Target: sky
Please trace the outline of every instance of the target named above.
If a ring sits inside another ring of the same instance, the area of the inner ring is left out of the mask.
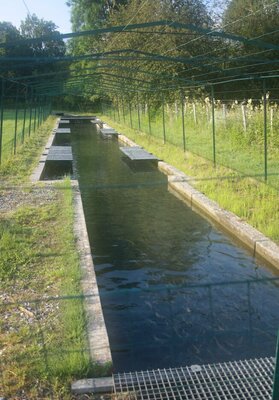
[[[62,33],[66,33],[71,32],[70,13],[70,8],[66,4],[66,0],[0,0],[0,21],[6,21],[11,22],[15,27],[19,28],[21,21],[25,19],[29,10],[30,14],[36,14],[40,19],[42,18],[48,21],[52,21],[58,26],[58,30]]]

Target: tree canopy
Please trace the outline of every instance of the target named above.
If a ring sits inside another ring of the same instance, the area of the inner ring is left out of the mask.
[[[191,87],[200,88],[194,91],[199,95],[205,88],[208,92],[213,85],[243,89],[242,81],[247,80],[246,88],[253,86],[260,87],[261,75],[271,76],[277,73],[279,41],[279,31],[276,26],[279,14],[279,2],[272,0],[214,0],[217,6],[215,15],[212,15],[212,0],[68,0],[72,15],[73,33],[68,35],[60,35],[53,22],[40,19],[35,15],[29,15],[18,30],[9,23],[4,22],[0,23],[0,57],[2,56],[1,69],[11,76],[32,76],[32,82],[41,88],[81,93],[83,97],[94,98],[101,92],[109,94],[111,100],[119,93],[130,100],[136,97],[148,97],[155,103],[160,96],[164,95],[170,101],[180,96],[183,91]],[[64,37],[70,37],[66,47],[63,41]],[[1,43],[9,43],[6,47],[1,47]],[[13,56],[17,63],[10,63]],[[52,83],[47,82],[51,75]],[[37,82],[33,77],[38,77]]]

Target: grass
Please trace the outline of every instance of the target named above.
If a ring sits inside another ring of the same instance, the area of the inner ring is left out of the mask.
[[[35,118],[35,110],[30,110],[29,108],[24,111],[24,109],[18,109],[18,110],[16,119],[16,110],[10,109],[4,109],[3,118],[3,124],[2,147],[2,161],[4,163],[10,159],[12,155],[16,153],[24,144],[35,131],[38,124],[38,116],[36,112],[36,121]],[[24,113],[25,115],[25,123],[24,120]]]
[[[214,167],[213,163],[205,157],[201,157],[193,153],[188,152],[184,152],[182,147],[172,143],[163,144],[162,137],[150,135],[149,133],[130,128],[123,124],[123,120],[119,125],[111,116],[100,116],[119,131],[127,136],[156,155],[161,159],[175,166],[193,178],[192,184],[210,198],[220,204],[220,206],[234,213],[262,232],[273,240],[279,243],[279,213],[278,202],[279,198],[277,189],[234,170],[218,165]],[[245,163],[245,158],[242,153],[243,163]],[[177,137],[174,131],[173,135]],[[126,119],[126,122],[131,122]]]
[[[54,116],[50,116],[36,131],[26,138],[24,144],[17,149],[17,153],[15,155],[11,154],[7,159],[2,159],[2,163],[0,167],[0,181],[12,184],[26,183],[29,181],[29,177],[37,164],[48,137],[53,129],[56,118]]]
[[[73,211],[71,181],[67,178],[54,186],[41,183],[30,185],[28,180],[54,125],[54,118],[50,117],[28,140],[15,156],[1,166],[0,173],[1,186],[0,197],[14,205],[0,214],[0,281],[1,291],[0,346],[1,361],[0,374],[0,397],[38,399],[71,399],[70,384],[74,379],[108,373],[109,366],[100,369],[90,361],[85,328],[86,322],[83,307],[83,299],[81,295],[79,257],[77,253],[73,231]]]
[[[224,112],[222,103],[216,102],[215,107],[215,150],[216,160],[218,164],[250,176],[254,176],[259,180],[264,180],[265,169],[264,154],[264,138],[263,107],[261,103],[254,109],[250,103],[245,108],[246,130],[244,126],[241,105],[233,103],[227,104]],[[184,117],[186,150],[213,162],[213,145],[212,112],[210,103],[203,102],[189,103],[186,106]],[[162,108],[155,111],[151,109],[149,115],[147,109],[140,111],[140,119],[136,110],[133,106],[130,111],[127,107],[121,108],[120,112],[108,110],[110,118],[119,123],[150,134],[159,140],[163,141],[164,137]],[[279,176],[278,172],[279,166],[278,158],[279,154],[279,139],[277,134],[279,127],[279,110],[273,105],[269,105],[267,112],[267,154],[268,178],[269,184],[279,189]],[[183,149],[183,135],[181,111],[181,107],[170,105],[165,105],[165,138],[167,142]]]

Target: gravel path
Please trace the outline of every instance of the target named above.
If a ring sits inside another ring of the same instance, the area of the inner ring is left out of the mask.
[[[53,201],[56,197],[57,189],[51,186],[44,186],[8,187],[4,188],[0,186],[0,212],[7,212],[12,211],[24,205],[42,205]]]

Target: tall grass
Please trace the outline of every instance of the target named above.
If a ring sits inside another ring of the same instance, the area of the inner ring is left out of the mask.
[[[253,176],[260,180],[265,180],[265,149],[263,103],[259,99],[256,106],[250,101],[244,105],[240,104],[236,101],[225,102],[215,101],[214,108],[215,136],[213,138],[213,126],[212,105],[208,98],[203,102],[192,102],[186,100],[184,104],[184,132],[183,134],[182,104],[166,104],[155,110],[150,108],[145,104],[124,106],[108,109],[106,111],[113,120],[149,135],[163,142],[165,141],[180,148],[185,149],[208,160],[215,160],[217,164],[222,165],[246,175]],[[268,182],[279,189],[279,183],[278,175],[279,169],[279,111],[276,105],[267,103],[267,164]],[[165,119],[165,128],[163,122]]]

